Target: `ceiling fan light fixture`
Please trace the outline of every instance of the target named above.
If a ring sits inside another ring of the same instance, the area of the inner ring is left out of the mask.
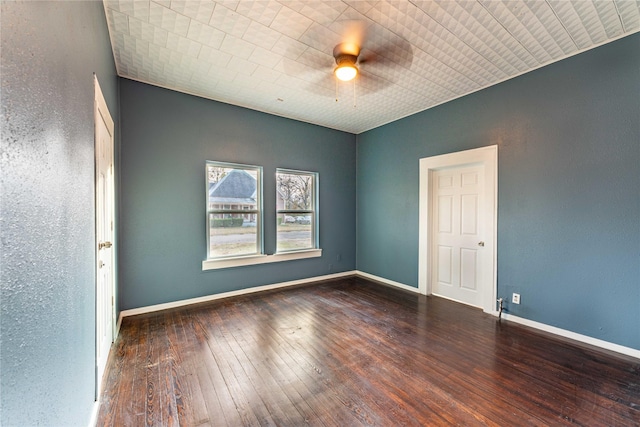
[[[338,79],[345,82],[350,81],[355,78],[358,72],[357,67],[353,64],[344,63],[339,65],[335,68],[334,73]]]
[[[356,67],[357,55],[346,54],[336,53],[334,50],[334,54],[336,61],[337,66],[334,70],[334,73],[339,80],[345,81],[349,81],[355,78],[358,73],[358,68]],[[342,45],[337,45],[336,49],[341,46]]]

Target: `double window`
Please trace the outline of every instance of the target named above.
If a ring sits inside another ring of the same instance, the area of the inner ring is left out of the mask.
[[[276,186],[275,202],[276,208],[276,259],[256,261],[246,261],[251,258],[264,257],[263,228],[262,167],[228,163],[210,161],[206,163],[207,203],[207,258],[202,267],[206,269],[275,261],[321,255],[318,249],[317,190],[318,177],[316,173],[281,169],[277,169],[275,174]],[[307,252],[314,250],[319,252],[310,255],[292,256],[296,253]],[[223,262],[242,258],[243,262]],[[224,261],[214,266],[211,262]]]

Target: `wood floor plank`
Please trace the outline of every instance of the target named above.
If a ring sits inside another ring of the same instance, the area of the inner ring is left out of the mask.
[[[333,411],[334,402],[323,389],[321,384],[317,377],[318,372],[302,357],[294,349],[284,335],[289,335],[289,330],[282,331],[275,322],[265,322],[265,327],[260,329],[260,337],[266,341],[268,347],[273,353],[273,360],[279,370],[285,378],[286,382],[313,412],[316,417],[309,419],[309,424],[316,425],[340,426],[344,425],[344,419]],[[259,300],[259,306],[266,311],[270,310],[267,303]],[[278,318],[277,313],[273,311],[269,318]]]
[[[209,350],[209,336],[199,320],[197,314],[191,313],[190,317],[192,321],[191,325],[194,337],[200,348],[197,369],[198,382],[203,392],[210,422],[214,425],[242,425],[240,415],[236,409],[235,405],[220,371],[220,368],[213,355]]]
[[[183,390],[184,395],[182,404],[187,406],[181,416],[180,425],[186,425],[201,426],[211,422],[207,409],[206,399],[203,393],[199,376],[199,359],[203,346],[199,344],[196,338],[191,324],[192,320],[189,311],[180,316],[173,311],[171,322],[174,328],[176,342],[181,354],[181,365],[185,368],[181,373],[185,379]]]
[[[125,319],[107,367],[97,426],[155,425],[208,426],[411,426],[436,425],[501,426],[579,425],[594,426],[640,426],[640,360],[618,355],[495,318],[473,308],[438,298],[422,296],[355,277],[232,298]]]
[[[279,368],[272,363],[273,351],[269,351],[271,347],[267,345],[262,330],[268,327],[268,320],[265,316],[257,317],[249,317],[234,304],[229,304],[225,307],[225,313],[220,314],[224,317],[230,316],[239,321],[234,321],[235,329],[231,329],[230,333],[235,340],[234,350],[244,367],[247,374],[252,380],[278,425],[300,425],[309,424],[311,419],[315,418],[313,412],[297,393],[292,393],[283,380]],[[252,304],[251,311],[255,314],[260,312],[260,308]]]
[[[320,396],[327,399],[327,405],[332,408],[331,412],[340,426],[350,419],[353,424],[357,418],[363,425],[374,425],[379,414],[371,410],[362,398],[363,394],[353,394],[338,377],[339,371],[326,365],[323,355],[331,351],[312,337],[305,336],[306,329],[314,329],[315,325],[313,310],[304,311],[301,304],[294,306],[289,304],[285,298],[285,303],[289,308],[287,313],[297,313],[297,316],[288,316],[286,322],[281,322],[277,335],[286,343],[288,352],[301,370],[308,375],[313,384],[320,386]],[[319,336],[326,336],[325,332],[315,329]]]
[[[131,400],[130,404],[125,412],[121,410],[119,418],[122,422],[115,425],[145,425],[146,413],[146,371],[148,347],[149,323],[150,323],[149,316],[141,316],[133,322],[129,322],[130,319],[124,319],[123,323],[131,323],[137,325],[137,334],[133,332],[129,335],[121,333],[121,336],[127,337],[130,342],[137,342],[138,349],[135,356],[132,360],[128,360],[129,371],[124,375],[132,377],[132,383],[129,395]]]
[[[160,391],[159,353],[161,344],[161,340],[159,336],[161,329],[161,325],[158,315],[150,323],[147,334],[146,360],[145,371],[145,384],[146,388],[145,393],[146,398],[145,405],[145,425],[149,426],[162,425],[162,418],[163,412],[161,404]]]
[[[430,382],[412,381],[420,387],[411,389],[403,379],[408,378],[419,379],[419,376],[409,369],[410,364],[404,363],[396,366],[394,362],[398,355],[393,349],[392,342],[386,340],[391,337],[385,330],[387,326],[378,319],[368,318],[367,323],[375,323],[383,328],[374,331],[373,336],[367,336],[367,332],[372,330],[359,323],[360,316],[354,316],[355,311],[350,311],[349,320],[339,317],[333,320],[328,320],[337,331],[341,331],[340,325],[349,325],[351,332],[350,350],[345,347],[344,351],[352,353],[351,359],[358,360],[358,364],[347,365],[348,371],[358,371],[360,365],[376,366],[383,370],[375,375],[359,375],[363,378],[379,378],[387,394],[394,388],[394,380],[403,385],[401,389],[396,390],[399,394],[395,401],[410,401],[411,391],[416,395],[423,394],[430,397],[424,402],[417,402],[421,420],[417,424],[422,424],[426,417],[431,422],[445,422],[450,423],[461,422],[467,424],[475,420],[477,416],[467,414],[459,407],[459,403],[452,399],[448,393],[443,393],[441,389],[431,387]],[[404,423],[410,423],[409,413],[416,413],[413,407],[404,406],[400,418],[397,413],[393,420],[386,420],[387,424],[405,419]],[[332,308],[344,312],[351,303],[347,300],[343,300],[338,306],[339,300],[334,298],[330,301],[326,300],[323,302],[332,304]],[[325,336],[323,341],[330,341],[335,349],[343,346],[342,332],[333,337]],[[332,369],[341,371],[343,367],[339,363]],[[429,403],[438,408],[437,412],[430,410]],[[371,342],[377,343],[373,346],[366,344]],[[433,418],[426,416],[433,412]],[[457,416],[457,418],[452,414],[452,410]],[[391,377],[390,381],[384,380]]]
[[[190,358],[192,350],[187,340],[184,340],[180,330],[182,326],[180,318],[172,311],[167,311],[165,316],[167,324],[166,330],[169,354],[169,364],[170,384],[174,397],[178,421],[178,425],[197,425],[198,422],[195,405],[198,401],[192,390],[191,377],[192,379],[192,370]]]
[[[244,393],[249,399],[256,415],[261,425],[294,425],[293,419],[300,419],[299,415],[295,417],[295,407],[290,412],[292,417],[291,419],[279,406],[285,402],[281,399],[274,399],[272,396],[280,391],[268,388],[264,380],[269,376],[268,372],[259,372],[255,369],[254,361],[260,357],[260,354],[251,354],[251,348],[242,348],[237,342],[231,330],[224,323],[220,328],[226,339],[226,344],[229,350],[234,356],[237,363],[232,366],[237,379],[246,378],[248,381],[238,381],[243,385]],[[222,319],[234,314],[229,312],[229,307],[225,306],[219,313],[216,319],[219,325],[223,323]],[[246,335],[246,329],[241,332]],[[245,350],[250,354],[248,358]]]
[[[223,326],[217,311],[209,314],[205,327],[206,327],[213,341],[209,340],[209,348],[220,368],[220,372],[242,421],[242,425],[275,425],[264,405],[254,391],[249,379],[243,373],[242,367],[229,346],[227,333]]]

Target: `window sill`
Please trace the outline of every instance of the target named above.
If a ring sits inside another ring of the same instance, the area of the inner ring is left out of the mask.
[[[256,255],[241,257],[222,259],[207,259],[202,262],[202,271],[229,268],[277,262],[294,260],[321,257],[322,255],[322,249],[311,249],[309,250],[281,253],[277,253],[272,255]]]

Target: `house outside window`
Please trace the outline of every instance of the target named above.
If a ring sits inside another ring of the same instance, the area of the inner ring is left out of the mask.
[[[206,166],[207,200],[207,259],[248,256],[262,254],[263,250],[262,231],[262,187],[261,183],[262,175],[262,167],[219,162],[207,161]]]
[[[277,169],[276,174],[277,237],[277,253],[315,249],[318,248],[317,194],[318,174],[313,172],[307,172],[282,169]]]

